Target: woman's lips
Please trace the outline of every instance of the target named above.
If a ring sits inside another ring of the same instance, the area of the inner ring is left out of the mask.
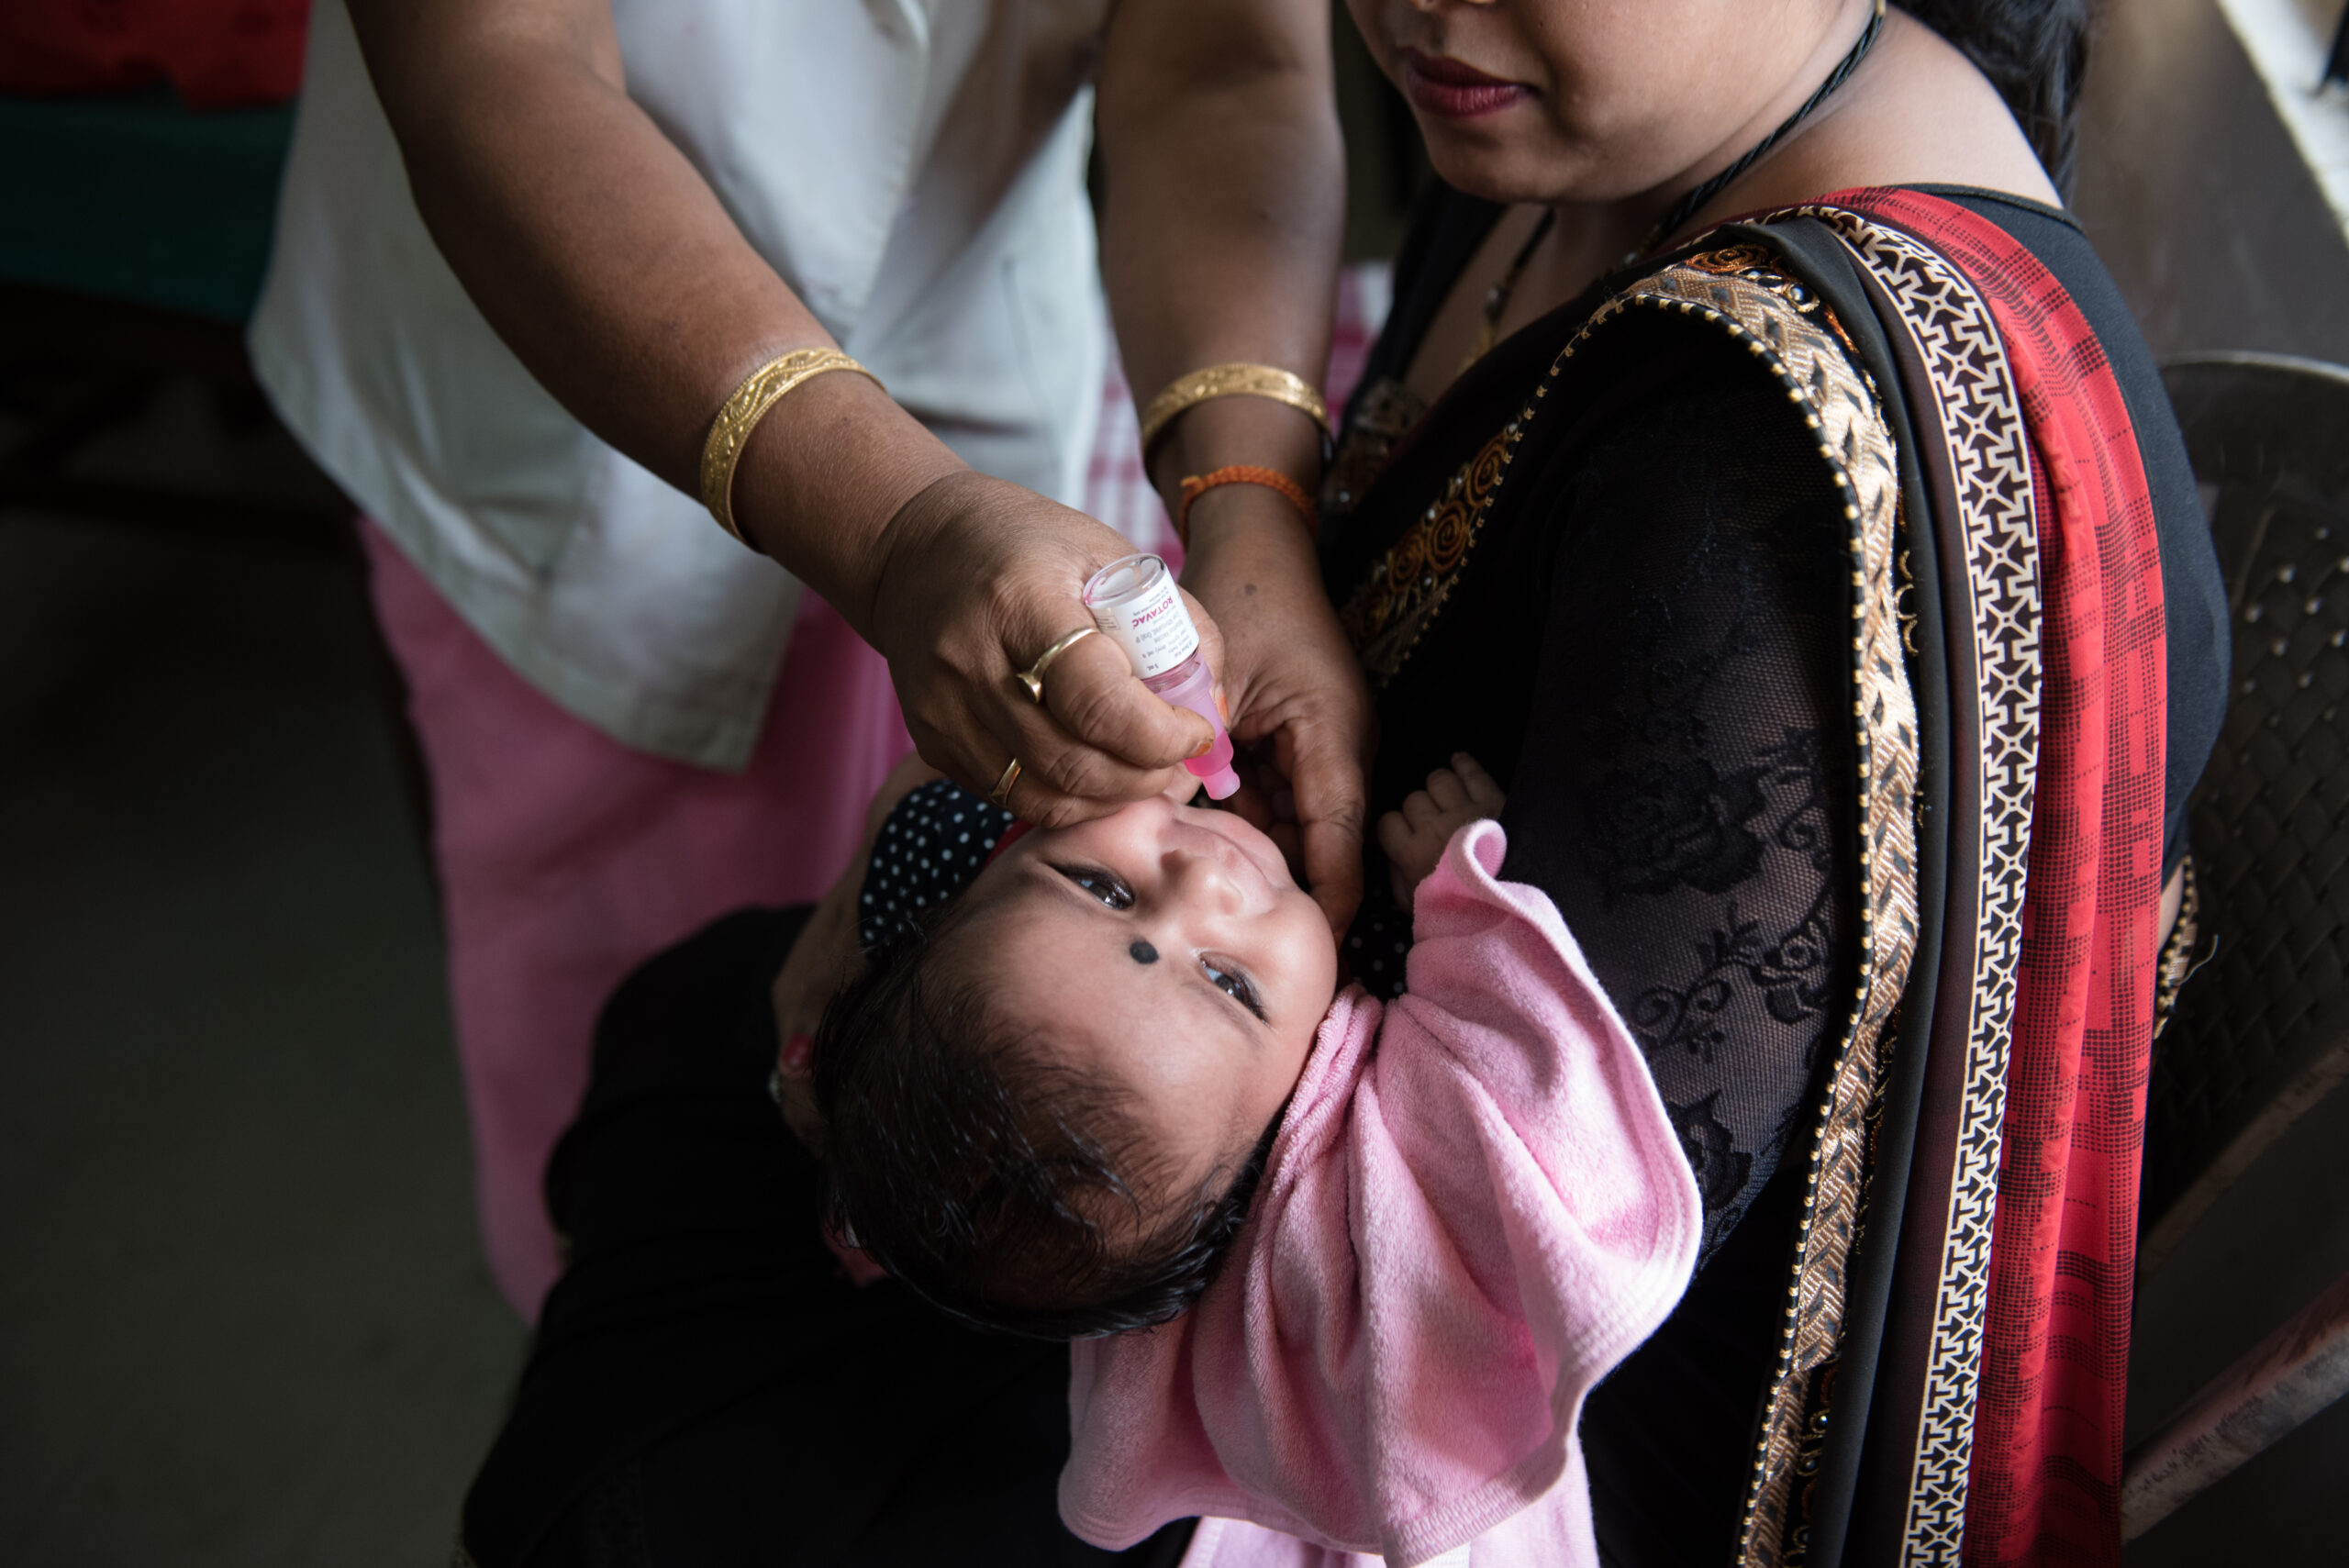
[[[1413,49],[1401,50],[1405,92],[1413,106],[1421,111],[1452,118],[1473,118],[1498,111],[1530,95],[1531,88],[1493,76],[1448,57],[1426,55]]]

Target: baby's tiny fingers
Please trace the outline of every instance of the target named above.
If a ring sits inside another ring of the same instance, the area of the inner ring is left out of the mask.
[[[1413,840],[1411,828],[1399,811],[1390,811],[1382,815],[1375,826],[1375,838],[1380,848],[1391,862],[1399,862],[1407,858]]]
[[[1463,752],[1454,755],[1453,767],[1466,787],[1469,800],[1482,811],[1496,814],[1505,806],[1506,795],[1497,783],[1474,757]]]
[[[1400,809],[1403,817],[1411,827],[1423,829],[1438,823],[1442,816],[1442,810],[1428,791],[1422,790],[1414,792],[1405,799]]]
[[[1459,775],[1447,769],[1439,769],[1430,774],[1427,783],[1427,792],[1446,816],[1458,817],[1468,804],[1469,795],[1466,785]]]

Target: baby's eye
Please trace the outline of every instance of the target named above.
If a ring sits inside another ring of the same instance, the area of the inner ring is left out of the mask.
[[[1225,968],[1214,960],[1202,959],[1202,966],[1211,984],[1233,997],[1260,1019],[1264,1019],[1266,1016],[1255,988],[1245,975],[1234,970]]]
[[[1133,895],[1126,884],[1113,873],[1095,868],[1077,866],[1055,866],[1055,870],[1083,890],[1100,900],[1108,908],[1122,910],[1132,906]]]

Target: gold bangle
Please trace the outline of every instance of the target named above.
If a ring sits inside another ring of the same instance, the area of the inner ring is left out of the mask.
[[[1304,412],[1320,427],[1326,441],[1331,431],[1326,404],[1316,389],[1303,378],[1278,367],[1250,363],[1229,363],[1207,367],[1180,376],[1152,399],[1141,417],[1141,438],[1145,459],[1157,439],[1175,417],[1198,404],[1222,396],[1242,395],[1267,397]]]
[[[730,491],[738,461],[752,431],[775,404],[802,383],[830,371],[847,371],[861,374],[881,386],[880,378],[838,349],[797,350],[776,357],[753,371],[734,391],[714,418],[705,443],[700,468],[700,496],[718,524],[738,541],[749,544],[731,516]]]

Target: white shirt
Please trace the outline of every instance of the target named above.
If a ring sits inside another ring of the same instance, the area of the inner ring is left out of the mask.
[[[540,386],[474,308],[424,228],[340,0],[319,0],[311,25],[306,83],[281,198],[275,251],[250,337],[256,370],[280,414],[329,474],[384,528],[507,662],[566,709],[637,748],[714,767],[740,768],[753,747],[797,603],[798,583],[723,534],[701,506],[587,432]],[[893,395],[976,468],[1074,503],[1098,414],[1106,348],[1091,216],[1084,193],[1094,61],[1108,0],[612,0],[629,92],[708,182],[750,242]]]

